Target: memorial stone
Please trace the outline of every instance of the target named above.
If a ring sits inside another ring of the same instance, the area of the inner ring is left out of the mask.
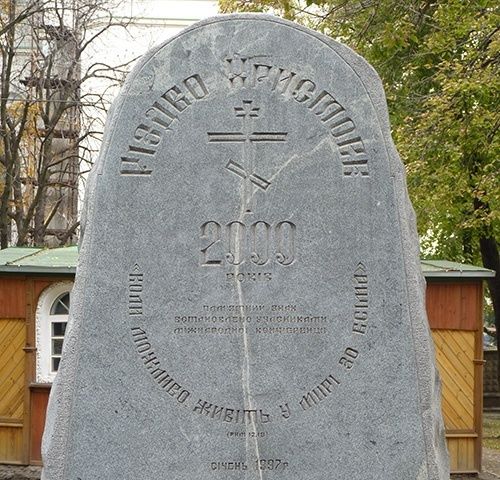
[[[212,18],[197,24],[145,55],[129,76],[110,113],[100,157],[89,179],[78,270],[62,363],[51,396],[43,447],[45,480],[234,480],[447,480],[449,476],[437,376],[425,310],[414,215],[406,191],[404,170],[391,139],[385,99],[378,75],[359,55],[329,38],[286,21],[263,15],[233,15]]]

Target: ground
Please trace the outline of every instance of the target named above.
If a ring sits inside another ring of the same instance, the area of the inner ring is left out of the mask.
[[[500,479],[500,413],[487,413],[485,412],[483,416],[483,470],[487,476],[484,477],[485,480],[489,480]]]
[[[495,450],[484,448],[483,451],[483,464],[484,480],[493,480],[500,479],[500,450]]]
[[[484,447],[500,451],[500,413],[487,413],[485,412],[483,416],[483,445]]]

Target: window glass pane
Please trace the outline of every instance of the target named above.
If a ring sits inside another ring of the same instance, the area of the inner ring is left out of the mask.
[[[66,326],[66,322],[53,322],[52,325],[52,336],[55,337],[61,337],[65,335]]]
[[[55,300],[51,307],[50,314],[53,315],[68,315],[69,311],[70,303],[70,297],[69,292],[63,294]]]
[[[63,339],[53,339],[52,342],[52,355],[59,355],[62,353]]]
[[[60,359],[60,357],[53,357],[52,360],[52,370],[53,372],[57,372],[59,367]]]

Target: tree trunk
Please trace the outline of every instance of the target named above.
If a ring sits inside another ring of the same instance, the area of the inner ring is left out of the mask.
[[[45,191],[43,192],[40,197],[34,216],[34,221],[33,242],[34,246],[44,246],[45,236],[45,216],[46,204],[47,200]],[[47,190],[44,186],[39,186],[39,188]]]
[[[9,203],[11,195],[12,183],[12,170],[9,166],[6,170],[4,188],[1,195],[0,200],[0,249],[4,249],[8,247],[10,240],[10,224],[11,220],[9,214]]]
[[[9,245],[10,221],[8,213],[8,206],[9,194],[10,188],[8,187],[6,182],[1,198],[0,203],[0,249],[6,249]]]
[[[497,271],[495,277],[489,278],[487,282],[493,306],[496,331],[496,336],[498,356],[498,365],[500,365],[500,346],[498,341],[500,333],[500,259],[496,240],[492,237],[480,237],[480,247],[483,265],[486,268]],[[500,382],[500,367],[496,373]]]

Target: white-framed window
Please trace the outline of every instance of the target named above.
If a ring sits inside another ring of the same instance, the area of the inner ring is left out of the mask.
[[[36,360],[36,381],[39,383],[49,383],[53,382],[59,367],[70,306],[71,290],[73,286],[73,282],[63,282],[52,285],[43,291],[39,298],[36,319],[36,345],[37,349]]]

